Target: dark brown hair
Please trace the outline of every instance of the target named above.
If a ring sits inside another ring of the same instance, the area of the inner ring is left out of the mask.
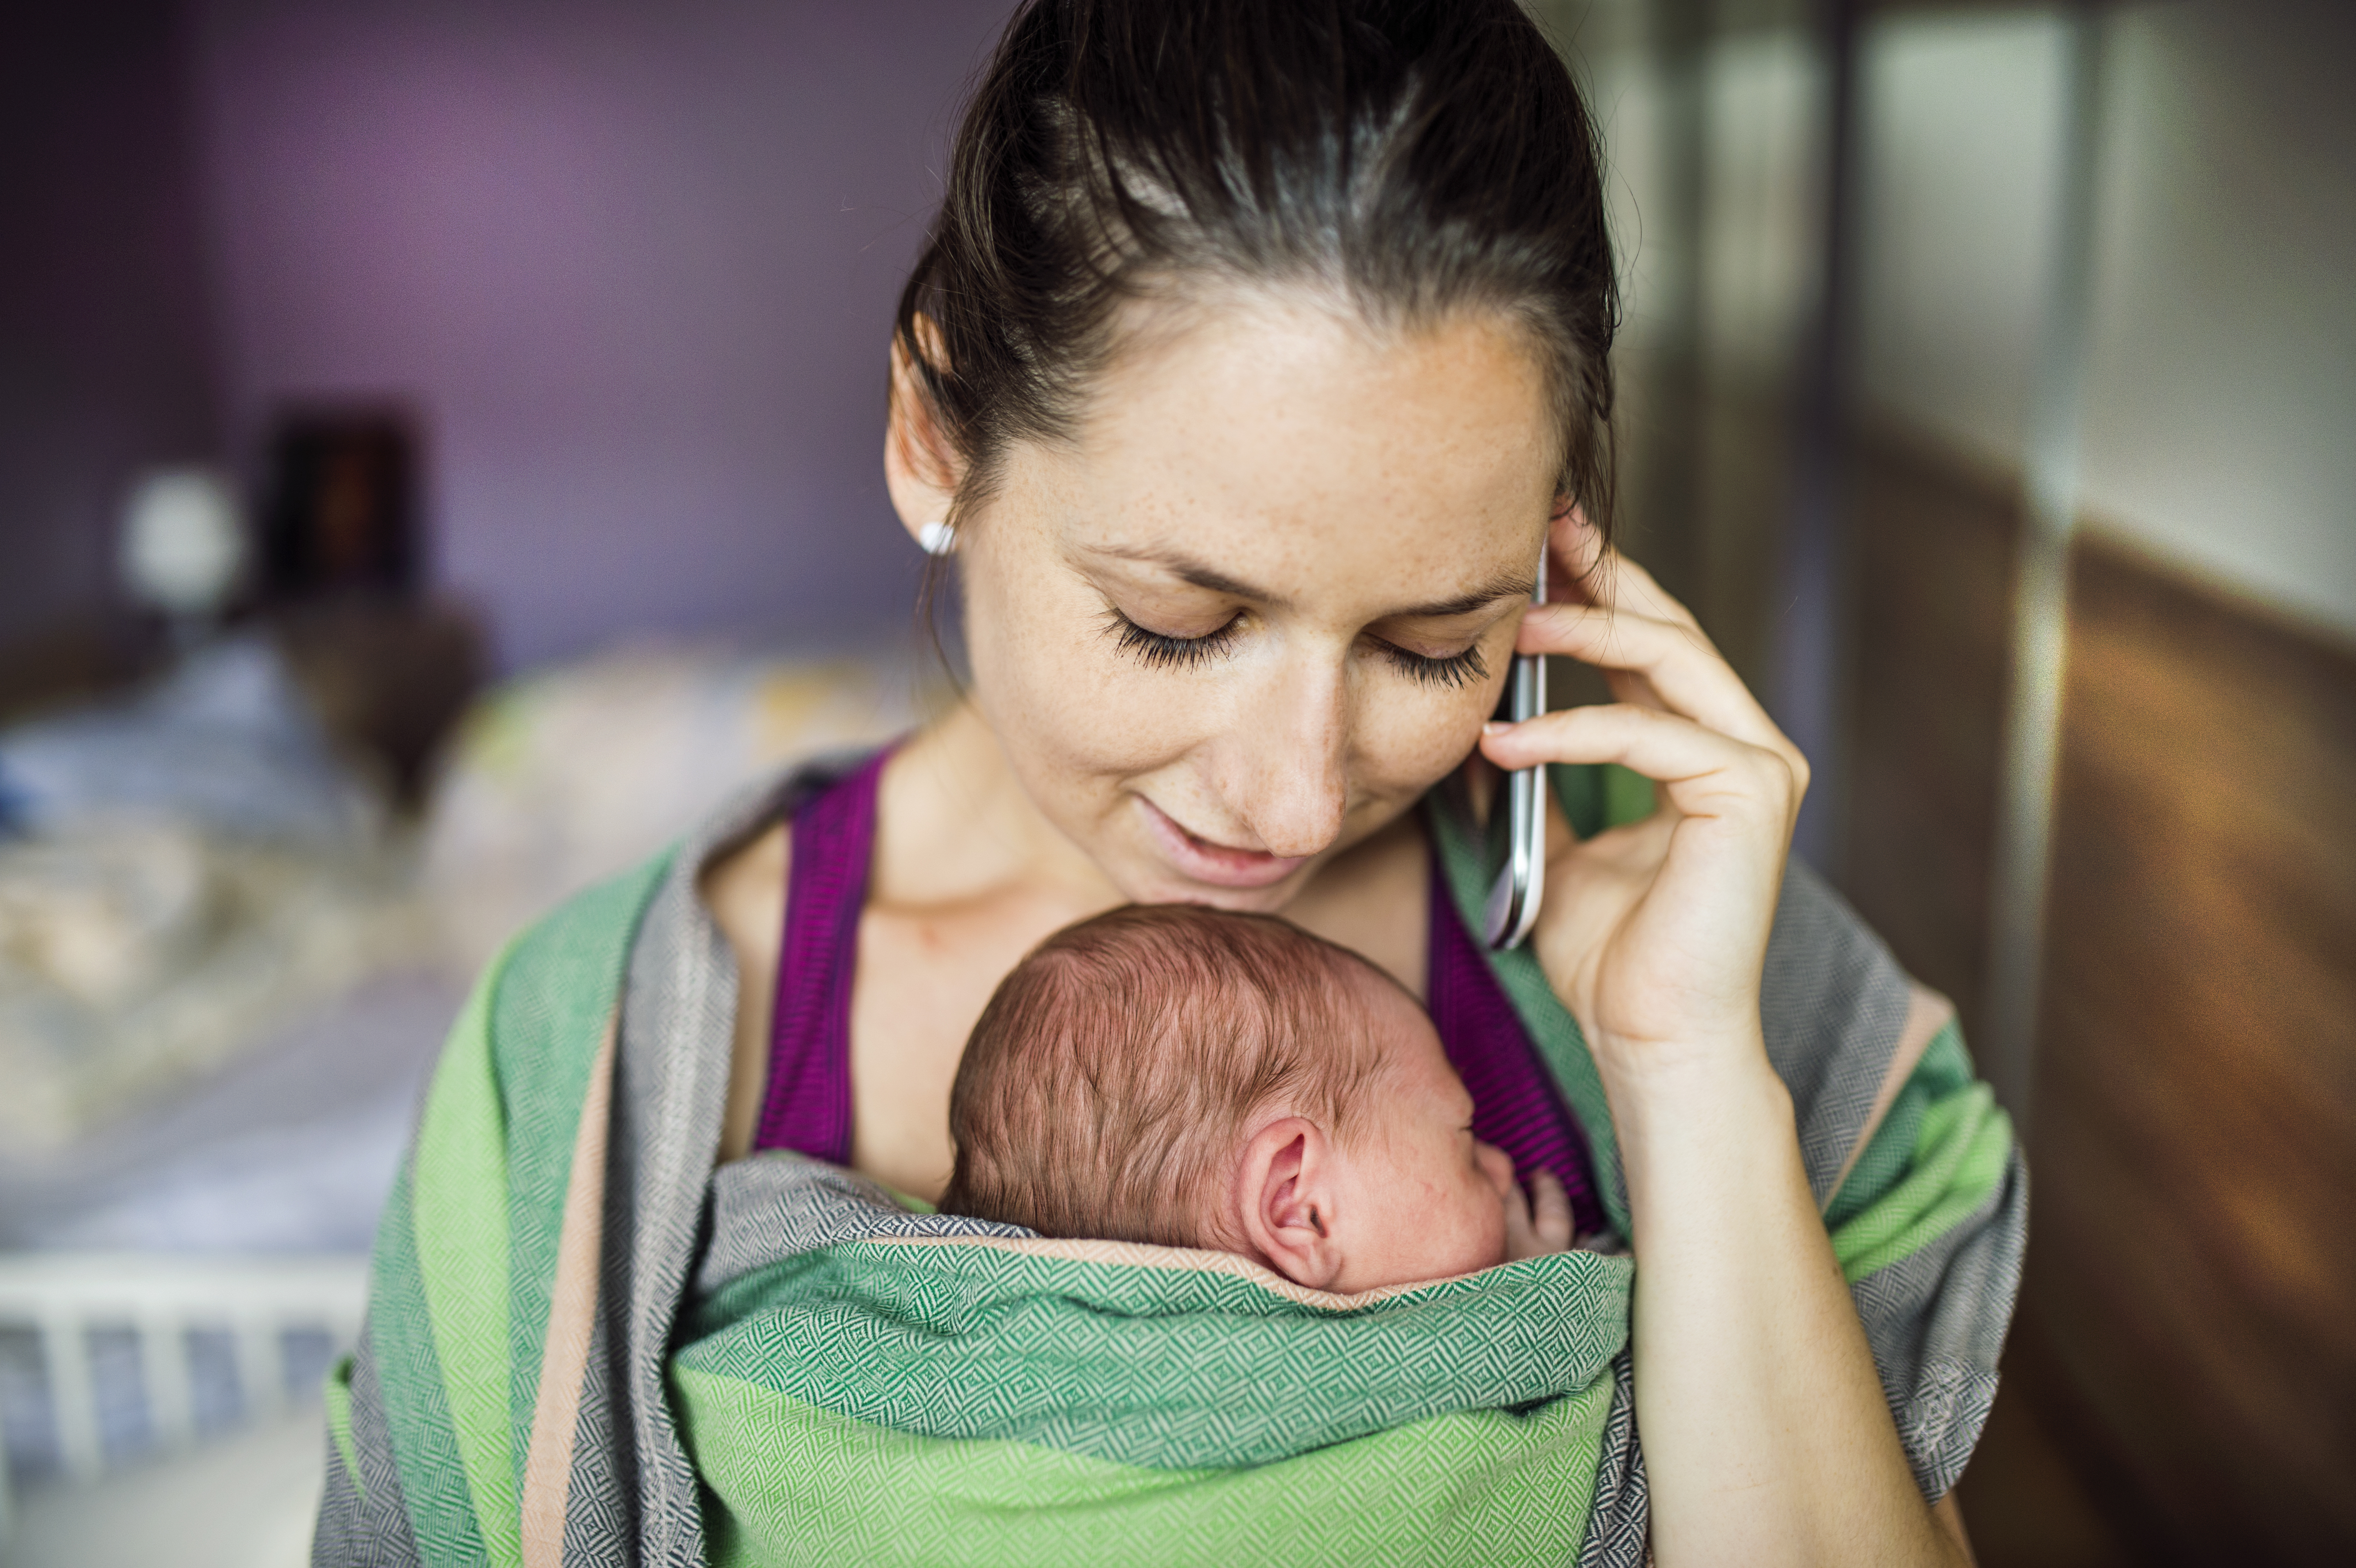
[[[1611,347],[1619,312],[1594,132],[1564,64],[1515,0],[1027,0],[1012,20],[967,109],[956,142],[945,198],[899,304],[894,335],[938,430],[964,464],[958,511],[988,495],[1010,443],[1067,438],[1091,379],[1111,358],[1119,307],[1139,297],[1192,300],[1226,287],[1301,289],[1344,305],[1376,330],[1416,329],[1463,310],[1496,311],[1519,323],[1543,371],[1561,433],[1559,489],[1608,534],[1612,503]]]
[[[1347,987],[1353,965],[1378,975],[1365,960],[1276,917],[1175,905],[1128,906],[1063,929],[1040,945],[1001,983],[972,1032],[952,1089],[949,1117],[957,1161],[941,1209],[1027,1226],[1043,1233],[1188,1245],[1218,1245],[1216,1205],[1226,1193],[1226,1162],[1238,1156],[1254,1114],[1286,1104],[1344,1143],[1360,1134],[1369,1092],[1387,1064],[1378,1041],[1360,1024]]]

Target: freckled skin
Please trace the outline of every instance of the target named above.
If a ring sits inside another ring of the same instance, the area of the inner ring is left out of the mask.
[[[886,769],[851,1016],[855,1165],[909,1192],[937,1194],[950,1168],[946,1102],[965,1038],[997,980],[1050,930],[1130,898],[1273,909],[1367,954],[1411,987],[1420,982],[1422,843],[1402,813],[1469,752],[1504,677],[1521,606],[1431,625],[1406,611],[1531,569],[1551,508],[1558,455],[1537,373],[1500,322],[1467,317],[1387,342],[1317,311],[1253,299],[1210,302],[1159,346],[1119,356],[1075,441],[1011,453],[997,497],[959,520],[972,697],[907,745]],[[1481,741],[1498,766],[1616,761],[1657,782],[1670,808],[1643,827],[1557,852],[1536,945],[1556,990],[1584,1029],[1611,1099],[1644,1283],[1633,1308],[1655,1547],[1665,1563],[1969,1563],[1954,1496],[1923,1508],[1804,1175],[1785,1091],[1758,1037],[1758,969],[1808,767],[1675,602],[1566,515],[1554,541],[1603,613],[1537,623],[1530,648],[1604,664],[1630,709],[1561,714]],[[741,997],[721,1157],[744,1152],[763,1092],[788,839],[775,829],[706,869],[701,889],[737,962]],[[958,476],[900,397],[885,457],[894,506],[911,532],[948,514]],[[1203,635],[1236,611],[1237,634],[1221,658],[1161,670],[1123,656],[1100,635],[1111,608],[1162,634]],[[1419,684],[1380,663],[1385,646],[1441,655],[1477,645],[1488,677],[1454,689]],[[1183,550],[1264,596],[1248,605],[1108,549]],[[1202,844],[1301,859],[1254,882],[1199,876]]]
[[[1472,317],[1388,343],[1321,312],[1265,304],[1214,314],[1121,359],[1096,397],[1075,449],[1023,447],[1012,453],[1000,492],[959,538],[977,704],[1033,804],[1129,899],[1273,911],[1290,902],[1327,862],[1395,817],[1470,752],[1506,672],[1522,605],[1508,597],[1450,619],[1398,620],[1398,613],[1532,571],[1552,499],[1552,449],[1537,369],[1504,325]],[[1142,800],[1201,839],[1304,861],[1273,886],[1242,890],[1205,884],[1157,847]],[[1191,667],[1157,668],[1119,649],[1105,629],[1111,611],[1165,636],[1202,637],[1237,622],[1227,647]],[[1476,648],[1487,675],[1460,686],[1419,682],[1395,664],[1384,645],[1436,658]],[[1269,596],[1258,603],[1203,589],[1136,555],[1175,550]]]
[[[937,1194],[951,1167],[946,1104],[964,1040],[995,985],[1029,948],[1062,925],[1124,901],[1192,901],[1287,915],[1366,955],[1412,989],[1423,982],[1425,847],[1403,813],[1471,752],[1506,675],[1526,597],[1506,591],[1444,617],[1408,612],[1530,579],[1554,501],[1558,442],[1537,368],[1515,328],[1483,315],[1387,337],[1312,305],[1245,296],[1136,334],[1094,389],[1072,441],[1015,446],[988,496],[959,516],[955,549],[972,677],[965,701],[908,741],[885,768],[852,1007],[853,1164],[910,1193]],[[788,840],[776,829],[712,867],[702,885],[743,977],[723,1157],[748,1148],[761,1099]],[[903,385],[885,455],[894,506],[909,531],[951,514],[956,461],[933,439]],[[1115,613],[1166,637],[1232,633],[1215,653],[1179,665],[1149,664],[1108,635]],[[1182,849],[1187,833],[1242,858],[1298,857],[1253,887],[1204,880]],[[1417,678],[1399,658],[1449,659],[1470,649],[1486,673],[1457,682]],[[1192,584],[1164,559],[1176,554],[1255,592],[1243,597]]]

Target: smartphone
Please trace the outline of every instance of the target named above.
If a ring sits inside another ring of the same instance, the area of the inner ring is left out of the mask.
[[[1485,938],[1493,950],[1518,947],[1533,928],[1543,897],[1545,863],[1545,771],[1542,765],[1508,773],[1502,810],[1493,802],[1489,816],[1491,863],[1498,866],[1485,907]],[[1546,712],[1546,672],[1543,656],[1515,655],[1499,716],[1519,721]],[[1547,555],[1542,546],[1533,603],[1546,603]]]

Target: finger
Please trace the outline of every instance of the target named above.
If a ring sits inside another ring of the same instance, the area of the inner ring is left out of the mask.
[[[1609,671],[1625,672],[1642,677],[1665,709],[1753,744],[1797,756],[1797,752],[1714,646],[1695,626],[1622,611],[1616,614],[1567,606],[1535,606],[1525,615],[1517,643],[1518,652],[1564,655]]]
[[[1668,704],[1661,698],[1649,680],[1641,675],[1624,671],[1608,670],[1604,672],[1606,686],[1616,701],[1668,711]]]
[[[1548,1251],[1558,1252],[1569,1249],[1573,1236],[1573,1217],[1569,1197],[1560,1180],[1550,1171],[1539,1167],[1530,1174],[1529,1184],[1533,1231]]]
[[[1644,567],[1615,550],[1610,550],[1600,563],[1608,578],[1612,591],[1611,603],[1615,609],[1697,627],[1697,619],[1683,603],[1668,593]]]
[[[1603,589],[1599,563],[1607,549],[1593,529],[1582,529],[1561,539],[1550,539],[1547,561],[1546,603],[1592,605],[1609,598]]]
[[[1520,722],[1494,721],[1484,727],[1480,748],[1496,766],[1512,771],[1547,763],[1617,763],[1655,782],[1684,816],[1748,818],[1772,813],[1788,824],[1797,809],[1799,779],[1782,752],[1756,745],[1681,716],[1626,704],[1609,704],[1558,710]]]
[[[1501,1195],[1505,1222],[1505,1256],[1507,1261],[1517,1261],[1537,1255],[1543,1251],[1543,1245],[1534,1227],[1528,1205],[1518,1183],[1513,1183]]]
[[[1554,602],[1588,603],[1585,586],[1593,576],[1598,562],[1609,549],[1601,532],[1588,522],[1582,508],[1574,506],[1551,519],[1548,537],[1547,599]]]
[[[1623,606],[1608,608],[1589,604],[1549,603],[1531,605],[1525,614],[1521,628],[1531,635],[1577,635],[1603,641],[1598,645],[1607,651],[1615,640],[1646,639],[1631,645],[1649,650],[1654,645],[1693,651],[1724,663],[1724,656],[1698,625],[1688,620],[1665,618]],[[1605,656],[1588,660],[1604,667],[1637,667],[1642,661]],[[1516,651],[1567,651],[1551,647],[1540,650],[1526,641]]]
[[[1559,549],[1570,575],[1558,587],[1550,576],[1548,599],[1558,603],[1586,604],[1601,609],[1629,612],[1690,625],[1698,624],[1686,605],[1666,592],[1648,571],[1603,542],[1599,531],[1581,523],[1578,531],[1565,535]]]

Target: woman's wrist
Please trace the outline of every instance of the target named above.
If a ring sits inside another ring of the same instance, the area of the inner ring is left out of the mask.
[[[1762,1040],[1754,1029],[1747,1039],[1668,1048],[1650,1044],[1639,1051],[1597,1051],[1601,1072],[1633,1207],[1643,1209],[1654,1195],[1671,1202],[1689,1185],[1706,1192],[1721,1181],[1753,1179],[1766,1168],[1797,1161],[1796,1129],[1791,1094],[1767,1060]]]
[[[1762,1033],[1754,1015],[1747,1021],[1675,1040],[1622,1040],[1597,1028],[1583,1030],[1617,1120],[1622,1115],[1644,1116],[1653,1107],[1690,1110],[1741,1092],[1746,1085],[1758,1089],[1780,1083],[1767,1059]]]
[[[1638,1269],[1633,1322],[1636,1398],[1652,1489],[1654,1543],[1661,1563],[1933,1563],[1946,1560],[1901,1448],[1861,1326],[1811,1194],[1796,1137],[1793,1097],[1759,1048],[1743,1052],[1665,1054],[1620,1075],[1609,1085],[1626,1182]]]

